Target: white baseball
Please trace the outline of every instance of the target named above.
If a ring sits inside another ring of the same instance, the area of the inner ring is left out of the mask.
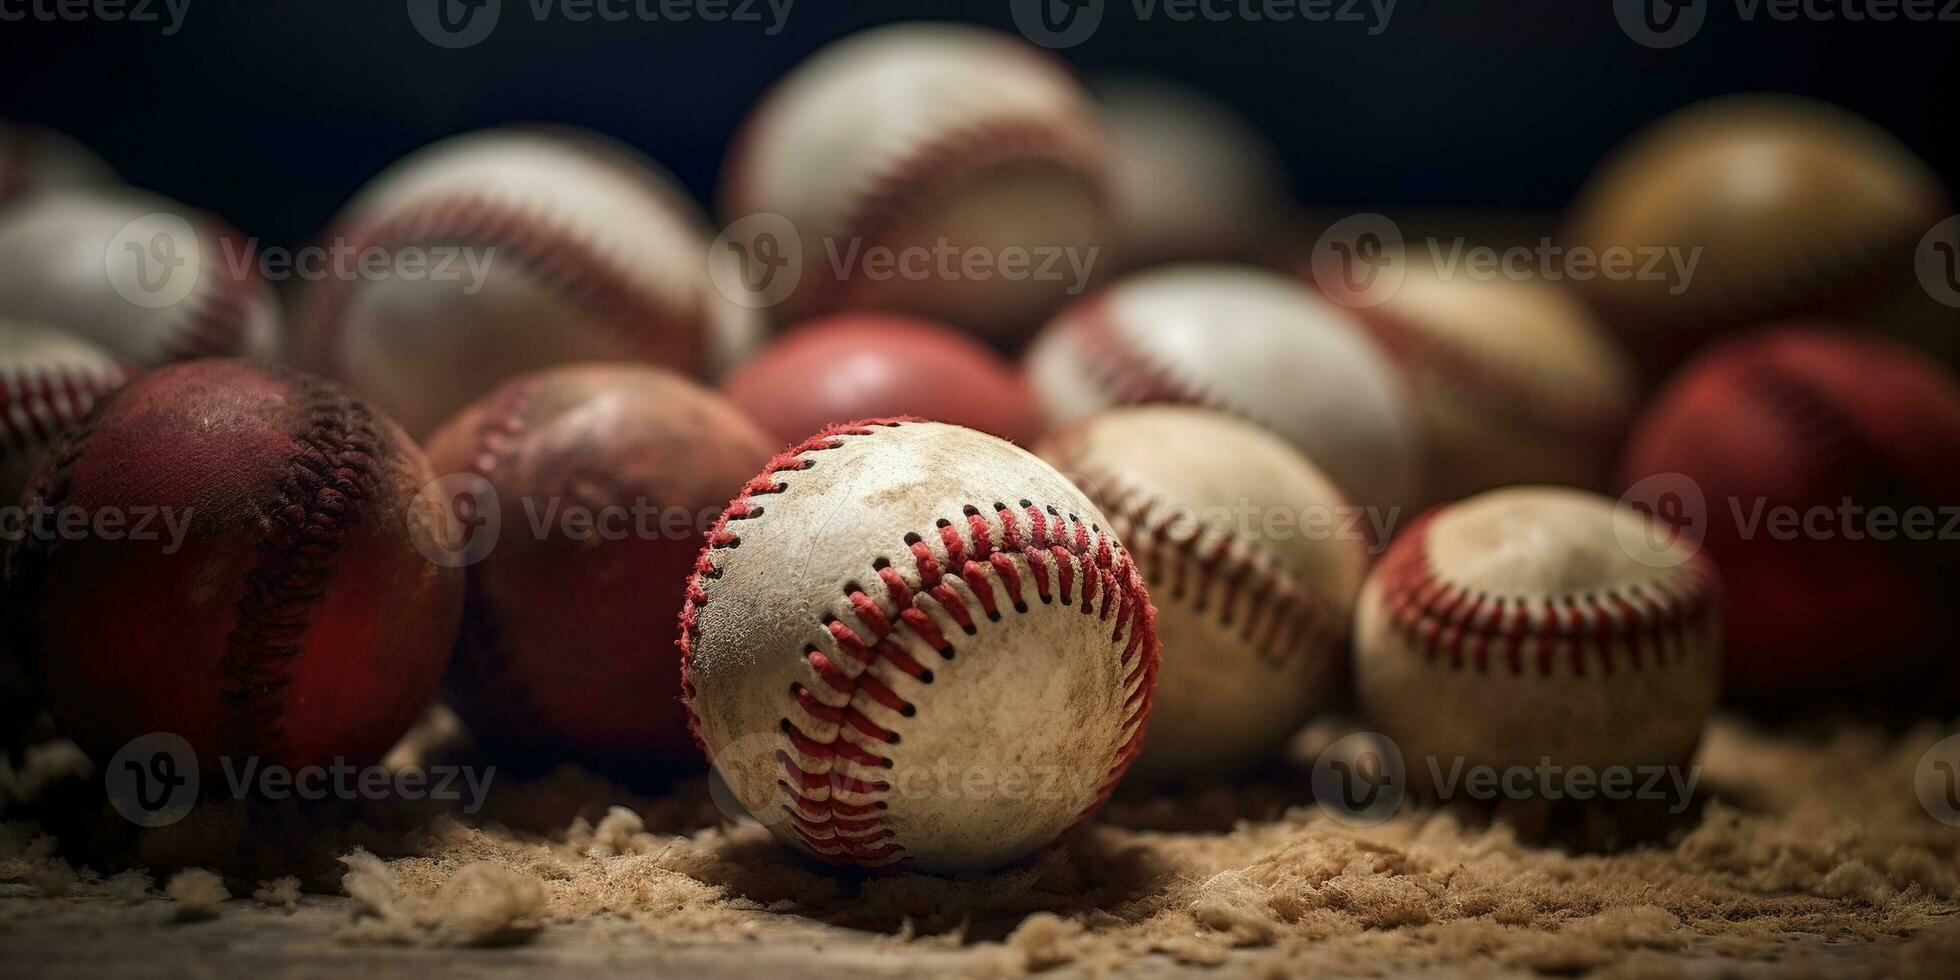
[[[1018,39],[983,29],[947,24],[904,24],[865,32],[828,47],[797,68],[771,91],[735,141],[722,182],[726,220],[767,212],[789,220],[800,242],[802,279],[780,312],[792,319],[840,309],[876,309],[921,314],[1005,339],[1024,335],[1081,283],[1066,263],[1041,264],[1067,248],[1080,263],[1094,266],[1109,230],[1103,138],[1092,101],[1062,63]],[[882,251],[912,265],[873,269]],[[976,254],[982,272],[969,272],[963,255]],[[1017,253],[1027,265],[1010,269]],[[942,262],[945,248],[959,253]]]
[[[1047,463],[1001,439],[943,423],[879,421],[832,429],[778,457],[730,507],[709,538],[682,619],[686,701],[709,757],[746,808],[796,849],[839,864],[946,871],[995,867],[1038,850],[1101,803],[1138,749],[1159,657],[1152,608],[1132,561],[1095,505]]]
[[[308,286],[297,325],[302,364],[354,386],[416,434],[425,434],[455,411],[510,377],[541,367],[584,360],[637,360],[702,376],[734,357],[756,334],[756,315],[724,299],[711,283],[706,219],[671,178],[635,151],[595,135],[567,129],[509,128],[466,134],[425,147],[391,166],[361,191],[334,222],[330,244],[354,256],[428,255],[426,271],[327,277]]]
[[[1359,505],[1381,509],[1409,505],[1419,492],[1420,446],[1413,413],[1394,366],[1367,336],[1353,314],[1274,272],[1232,265],[1194,264],[1165,267],[1126,278],[1102,293],[1070,307],[1043,331],[1026,354],[1026,371],[1052,422],[1062,424],[1119,404],[1165,402],[1207,405],[1259,422],[1298,447]]]
[[[63,133],[44,127],[16,122],[0,121],[0,202],[54,188],[86,186],[111,186],[122,182],[117,172],[89,148]]]
[[[1517,487],[1489,492],[1431,512],[1404,530],[1371,573],[1362,591],[1356,624],[1355,667],[1360,704],[1401,749],[1413,777],[1427,772],[1432,759],[1447,773],[1459,759],[1473,766],[1534,766],[1547,757],[1556,766],[1670,765],[1687,761],[1716,699],[1721,663],[1719,589],[1713,565],[1664,525],[1602,495],[1569,488]]]
[[[1345,676],[1345,643],[1368,560],[1366,529],[1346,522],[1339,488],[1289,444],[1256,425],[1213,410],[1179,406],[1143,406],[1108,411],[1045,438],[1039,453],[1077,482],[1109,518],[1114,534],[1128,544],[1156,605],[1163,658],[1147,741],[1131,778],[1219,777],[1259,761],[1296,730],[1311,710],[1328,702]]]
[[[269,360],[279,352],[283,329],[276,299],[259,273],[248,241],[219,218],[156,195],[121,188],[98,190],[55,190],[27,199],[0,218],[0,316],[58,327],[76,333],[140,367],[199,357],[242,356]]]
[[[96,400],[128,379],[128,369],[103,349],[71,333],[0,319],[0,501],[11,504],[20,498],[49,442],[88,412]]]
[[[1187,259],[1249,259],[1259,255],[1294,208],[1284,170],[1275,151],[1260,133],[1228,107],[1197,90],[1164,79],[1124,75],[1093,79],[1092,86],[1100,100],[1111,147],[1110,166],[1119,227],[1118,254],[1125,265],[1140,266]]]
[[[1540,482],[1603,489],[1636,400],[1636,373],[1628,355],[1576,298],[1547,282],[1507,278],[1479,279],[1462,274],[1444,275],[1428,262],[1411,263],[1397,283],[1375,276],[1371,288],[1354,294],[1332,294],[1338,301],[1356,304],[1362,322],[1403,369],[1423,428],[1431,499],[1450,500],[1502,486]]]

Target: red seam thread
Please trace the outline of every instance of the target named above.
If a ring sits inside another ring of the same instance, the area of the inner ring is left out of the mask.
[[[659,291],[633,284],[627,271],[571,232],[548,225],[536,215],[481,194],[471,193],[438,197],[413,204],[388,217],[357,222],[341,235],[355,251],[432,240],[485,244],[508,251],[511,259],[533,271],[539,279],[593,311],[597,319],[658,362],[696,368],[707,361],[709,314],[705,296],[698,294],[686,298],[678,320],[690,327],[677,337],[663,332],[656,347],[653,334],[636,328],[669,320],[675,304]],[[312,293],[302,313],[301,335],[308,361],[344,372],[343,352],[339,339],[343,309],[353,291],[346,282],[332,281]]]
[[[1431,566],[1427,533],[1440,508],[1418,518],[1396,540],[1381,560],[1382,601],[1393,628],[1425,662],[1485,672],[1500,668],[1518,676],[1530,672],[1551,676],[1562,652],[1572,673],[1583,675],[1594,669],[1606,674],[1662,668],[1685,659],[1696,635],[1708,628],[1719,602],[1719,584],[1705,556],[1696,555],[1676,569],[1678,584],[1637,583],[1590,593],[1548,596],[1540,600],[1486,593],[1443,577]],[[1628,656],[1616,663],[1613,640],[1623,640]],[[1544,610],[1534,619],[1527,603],[1542,600]],[[1539,640],[1534,656],[1527,661],[1525,648],[1530,640]]]
[[[843,655],[858,664],[855,673],[815,648],[804,651],[817,680],[846,697],[840,705],[828,704],[799,683],[791,688],[790,710],[840,728],[832,740],[813,739],[787,714],[779,723],[787,746],[779,752],[789,829],[824,861],[873,867],[905,863],[904,847],[880,816],[890,784],[876,775],[892,761],[846,738],[847,727],[879,744],[896,744],[901,734],[877,724],[849,704],[860,691],[905,718],[918,710],[868,671],[881,660],[928,684],[933,674],[890,639],[904,628],[947,661],[957,653],[920,603],[930,598],[970,636],[979,632],[978,618],[995,621],[1004,616],[993,587],[996,579],[1017,614],[1028,611],[1022,578],[998,570],[1016,554],[1027,563],[1041,603],[1079,604],[1083,612],[1111,624],[1111,644],[1123,642],[1125,739],[1093,798],[1073,823],[1080,824],[1104,803],[1141,748],[1159,657],[1154,614],[1135,564],[1107,532],[1095,531],[1077,517],[1023,499],[1016,508],[1001,504],[993,510],[1001,525],[999,542],[979,506],[967,505],[960,521],[942,518],[934,529],[948,552],[942,561],[916,532],[904,536],[921,583],[916,591],[888,564],[874,568],[893,613],[862,588],[848,588],[842,598],[872,635],[862,636],[832,616],[823,623]],[[837,425],[778,455],[743,489],[715,525],[697,562],[680,619],[683,702],[695,742],[707,751],[692,703],[696,695],[688,669],[700,609],[707,604],[704,581],[718,576],[711,554],[718,548],[740,546],[728,523],[761,514],[751,498],[784,491],[774,474],[809,468],[805,454],[839,447],[841,440],[920,420],[894,417]],[[979,618],[947,581],[957,577],[966,583],[982,606]],[[1033,531],[1023,537],[1018,516],[1024,515]],[[1076,590],[1075,565],[1085,566]]]
[[[275,307],[269,288],[258,278],[250,244],[239,231],[211,214],[200,214],[195,218],[200,247],[212,250],[190,298],[174,306],[161,353],[167,361],[250,355],[244,344],[254,312],[270,313]],[[235,241],[245,254],[244,275],[232,275],[225,243]]]
[[[89,411],[95,401],[125,383],[129,374],[119,365],[106,366],[101,371],[84,371],[62,366],[31,365],[0,371],[0,445],[10,452],[19,452],[49,442],[69,425]]]

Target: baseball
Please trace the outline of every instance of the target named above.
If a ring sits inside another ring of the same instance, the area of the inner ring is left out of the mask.
[[[533,369],[582,360],[634,360],[701,375],[737,357],[756,332],[755,314],[726,300],[711,284],[705,219],[673,181],[637,152],[592,134],[562,129],[508,128],[461,135],[417,151],[376,177],[335,219],[328,240],[350,255],[428,256],[427,272],[328,277],[309,284],[297,314],[300,362],[351,385],[419,436],[508,378]]]
[[[1598,494],[1570,488],[1514,487],[1485,493],[1429,512],[1401,531],[1363,585],[1356,619],[1355,674],[1360,706],[1400,748],[1413,780],[1427,778],[1432,761],[1446,772],[1458,761],[1495,767],[1534,766],[1544,760],[1563,768],[1679,764],[1689,759],[1715,701],[1722,666],[1719,587],[1712,563],[1654,519]]]
[[[965,426],[1025,444],[1042,431],[1041,415],[1023,378],[1015,366],[972,338],[933,322],[889,314],[836,314],[793,327],[723,380],[724,391],[782,445],[790,444],[829,424],[871,417],[916,416]]]
[[[1539,280],[1471,277],[1461,272],[1445,275],[1430,262],[1408,262],[1398,284],[1379,276],[1360,292],[1329,292],[1334,299],[1354,308],[1359,320],[1403,371],[1428,455],[1426,474],[1431,501],[1450,500],[1507,485],[1545,483],[1605,489],[1635,404],[1638,377],[1630,359],[1581,302],[1559,288]]]
[[[48,444],[88,412],[94,402],[126,381],[131,369],[97,346],[66,332],[0,320],[0,502],[11,504],[19,499]]]
[[[194,358],[240,356],[263,360],[277,356],[282,346],[282,317],[270,288],[258,273],[250,241],[220,219],[159,196],[127,189],[53,191],[30,198],[0,215],[0,317],[55,326],[81,336],[135,365],[145,367]]]
[[[1078,483],[1109,519],[1112,532],[1129,546],[1156,605],[1163,658],[1147,741],[1131,777],[1154,781],[1226,776],[1262,759],[1301,725],[1310,711],[1331,701],[1345,679],[1345,644],[1369,555],[1366,531],[1342,526],[1343,497],[1334,483],[1282,439],[1248,422],[1211,410],[1179,406],[1140,406],[1103,413],[1046,437],[1037,451]]]
[[[1115,251],[1125,265],[1133,267],[1188,260],[1256,258],[1275,242],[1274,232],[1295,209],[1282,164],[1266,138],[1226,106],[1198,90],[1148,75],[1099,76],[1092,83],[1109,136],[1111,183],[1119,232]]]
[[[767,461],[775,444],[716,393],[665,370],[636,365],[575,365],[537,371],[508,382],[443,425],[427,444],[433,468],[456,493],[471,493],[476,518],[493,517],[496,537],[468,569],[468,616],[447,685],[451,703],[482,743],[550,759],[573,757],[617,770],[645,770],[700,763],[681,709],[674,619],[709,524],[739,487]],[[483,481],[465,487],[459,476]]]
[[[774,459],[723,514],[700,558],[682,617],[683,683],[698,739],[741,802],[791,847],[826,860],[852,865],[946,871],[995,867],[1033,853],[1102,803],[1139,749],[1158,662],[1154,612],[1133,561],[1098,508],[1051,466],[1002,440],[958,426],[910,420],[878,420],[829,428]]]
[[[801,279],[780,310],[787,320],[850,308],[902,312],[948,322],[1004,342],[1024,337],[1092,272],[1111,233],[1104,143],[1093,102],[1064,65],[1031,46],[998,32],[945,24],[905,24],[868,31],[826,47],[775,86],[738,133],[724,170],[722,192],[725,220],[770,213],[790,222],[800,243]]]
[[[1698,537],[1732,582],[1748,584],[1747,598],[1729,609],[1726,695],[1741,701],[1801,703],[1875,691],[1902,698],[1956,672],[1953,652],[1960,633],[1960,561],[1948,526],[1960,507],[1960,382],[1926,356],[1888,339],[1810,325],[1765,330],[1722,343],[1685,367],[1657,397],[1636,425],[1620,474],[1631,495],[1650,502]],[[1690,490],[1702,506],[1683,504]]]
[[[0,204],[55,188],[93,186],[111,186],[122,182],[115,170],[90,149],[67,135],[45,127],[9,121],[0,121]]]
[[[1913,251],[1930,227],[1951,213],[1951,199],[1929,167],[1875,124],[1827,104],[1782,95],[1746,95],[1709,100],[1668,116],[1614,152],[1590,179],[1574,209],[1572,241],[1603,257],[1610,249],[1629,253],[1627,275],[1593,275],[1580,283],[1613,328],[1619,331],[1651,380],[1660,377],[1715,335],[1753,323],[1786,316],[1839,316],[1881,327],[1922,297],[1913,278]]]
[[[336,386],[285,370],[226,360],[208,360],[160,368],[122,387],[50,449],[28,494],[30,527],[5,548],[6,584],[23,616],[20,652],[54,719],[99,764],[135,737],[163,731],[185,738],[213,779],[226,759],[298,767],[376,761],[424,708],[446,665],[461,609],[462,576],[425,560],[411,541],[409,504],[432,475],[420,452],[394,424]]]
[[[1060,425],[1120,404],[1167,402],[1215,407],[1262,424],[1298,447],[1361,507],[1404,507],[1419,497],[1421,459],[1417,417],[1392,363],[1373,343],[1352,314],[1281,275],[1249,267],[1199,264],[1167,267],[1134,275],[1067,309],[1043,331],[1025,355],[1025,370],[1051,422]]]

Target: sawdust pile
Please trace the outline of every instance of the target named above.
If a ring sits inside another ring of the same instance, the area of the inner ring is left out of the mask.
[[[1941,733],[1930,728],[1896,736],[1855,729],[1817,740],[1767,735],[1725,721],[1712,728],[1702,756],[1705,806],[1666,837],[1613,852],[1571,852],[1522,840],[1512,823],[1472,812],[1415,808],[1377,826],[1345,827],[1284,782],[1208,793],[1175,802],[1130,799],[1020,868],[962,878],[844,876],[791,857],[759,826],[722,821],[699,780],[658,799],[637,798],[582,773],[562,772],[520,787],[501,787],[482,814],[435,813],[407,832],[369,826],[332,841],[332,874],[301,870],[308,886],[352,896],[343,943],[497,946],[523,943],[552,926],[603,915],[639,927],[651,942],[835,936],[838,929],[862,931],[881,943],[963,949],[974,973],[1009,976],[1063,965],[1110,969],[1155,953],[1202,965],[1241,956],[1277,975],[1313,966],[1390,971],[1436,965],[1496,965],[1560,974],[1674,975],[1682,958],[1718,957],[1745,971],[1808,965],[1821,975],[1949,976],[1960,948],[1960,830],[1931,820],[1912,793],[1915,766]],[[78,871],[42,826],[0,824],[0,885],[51,894],[144,894],[142,873]],[[232,891],[275,906],[296,900],[300,878],[234,881]],[[168,890],[203,914],[221,881],[177,876]]]

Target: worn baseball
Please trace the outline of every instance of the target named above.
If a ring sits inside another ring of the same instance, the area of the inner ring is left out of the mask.
[[[239,356],[263,360],[277,356],[283,343],[283,325],[276,299],[260,274],[251,242],[221,219],[152,194],[121,188],[112,190],[58,190],[33,197],[0,215],[0,317],[55,326],[74,333],[142,368],[193,358]]]
[[[427,443],[432,465],[453,495],[468,495],[475,532],[495,534],[492,542],[459,541],[458,553],[470,555],[468,616],[448,682],[449,701],[481,743],[558,761],[569,756],[616,771],[641,772],[700,762],[681,709],[674,615],[712,520],[778,446],[720,395],[669,371],[642,365],[566,365],[514,378],[443,425]]]
[[[1823,324],[1784,325],[1733,338],[1692,361],[1659,393],[1636,424],[1620,474],[1629,495],[1682,525],[1720,565],[1735,597],[1728,612],[1727,697],[1758,704],[1803,704],[1876,693],[1900,705],[1931,690],[1943,678],[1960,677],[1960,553],[1953,541],[1960,524],[1960,381],[1936,362],[1896,341]]]
[[[1471,766],[1536,766],[1544,760],[1562,768],[1679,764],[1691,755],[1716,698],[1722,660],[1719,588],[1714,567],[1683,538],[1636,509],[1592,492],[1559,487],[1516,487],[1492,491],[1430,511],[1400,533],[1366,580],[1357,609],[1354,661],[1359,704],[1399,746],[1413,780],[1428,778],[1432,761],[1446,774],[1460,761]]]
[[[300,362],[351,385],[419,436],[508,378],[539,368],[586,360],[632,360],[702,376],[732,361],[756,338],[756,314],[729,301],[712,285],[706,220],[678,186],[650,160],[603,137],[570,129],[506,128],[455,136],[412,153],[377,177],[335,218],[327,244],[355,258],[377,256],[378,272],[328,276],[308,285],[297,319]]]
[[[0,121],[0,204],[55,188],[86,186],[112,186],[121,182],[118,173],[97,154],[75,139],[55,130],[40,126],[12,121]]]
[[[1125,266],[1138,267],[1182,260],[1251,259],[1265,253],[1296,207],[1276,150],[1252,125],[1206,93],[1170,80],[1148,76],[1110,75],[1091,80],[1109,136],[1111,181],[1119,230],[1116,251]]]
[[[868,30],[819,51],[774,87],[738,134],[723,175],[723,216],[731,223],[751,215],[772,214],[793,226],[801,277],[778,310],[786,320],[852,308],[910,313],[951,323],[1003,342],[1026,336],[1093,271],[1111,234],[1104,143],[1094,104],[1064,64],[1018,38],[984,29],[948,24],[907,24]],[[760,237],[748,245],[759,258],[782,250],[786,243]]]
[[[1409,262],[1398,282],[1375,276],[1366,289],[1349,292],[1336,283],[1329,296],[1354,308],[1361,322],[1403,371],[1422,431],[1430,500],[1451,500],[1502,486],[1541,483],[1605,490],[1635,404],[1637,370],[1618,342],[1573,295],[1552,284],[1533,279],[1471,277],[1460,269],[1447,275],[1430,262]]]
[[[1781,317],[1843,317],[1876,326],[1903,329],[1926,299],[1914,275],[1914,250],[1931,227],[1952,213],[1951,198],[1931,169],[1889,134],[1859,116],[1823,103],[1782,95],[1744,95],[1709,100],[1671,114],[1614,152],[1589,180],[1576,207],[1571,242],[1603,258],[1610,249],[1626,253],[1623,274],[1593,274],[1579,283],[1613,328],[1620,333],[1651,379],[1660,377],[1713,337],[1739,327]],[[1945,322],[1948,344],[1956,325]]]
[[[1025,444],[1042,430],[1041,414],[1017,366],[976,340],[949,327],[911,317],[871,313],[848,313],[822,317],[789,329],[724,379],[723,390],[782,445],[793,443],[829,424],[871,417],[916,416],[970,427]]]
[[[829,428],[777,457],[745,487],[709,535],[681,618],[685,697],[700,743],[742,804],[793,848],[833,863],[942,872],[995,867],[1031,854],[1101,805],[1139,749],[1159,658],[1154,615],[1141,575],[1101,511],[1054,468],[1004,440],[948,424],[908,420],[875,420]]]
[[[396,425],[338,387],[291,371],[232,360],[203,360],[154,370],[113,393],[48,452],[28,493],[29,526],[5,551],[6,586],[16,603],[18,651],[60,728],[101,764],[137,736],[160,732],[184,738],[209,777],[253,759],[293,768],[374,762],[406,730],[437,687],[454,639],[462,603],[462,575],[425,559],[411,539],[411,502],[433,475],[421,453]]]
[[[1143,403],[1193,404],[1216,408],[1257,422],[1288,440],[1338,483],[1356,505],[1384,510],[1413,504],[1421,492],[1418,419],[1392,363],[1369,337],[1352,312],[1320,297],[1283,275],[1250,267],[1193,263],[1136,274],[1067,309],[1045,329],[1025,355],[1025,370],[1052,424],[1064,424],[1116,405]]]
[[[1219,778],[1233,773],[1267,756],[1305,721],[1311,711],[1333,700],[1345,678],[1346,639],[1369,556],[1368,531],[1354,522],[1338,487],[1288,443],[1249,422],[1212,410],[1180,406],[1138,406],[1103,413],[1044,438],[1037,451],[1084,489],[1128,546],[1155,602],[1163,655],[1149,738],[1131,776],[1151,780]]]
[[[48,444],[86,414],[94,402],[129,379],[131,369],[96,345],[64,331],[0,320],[0,504],[10,505],[18,501]]]

